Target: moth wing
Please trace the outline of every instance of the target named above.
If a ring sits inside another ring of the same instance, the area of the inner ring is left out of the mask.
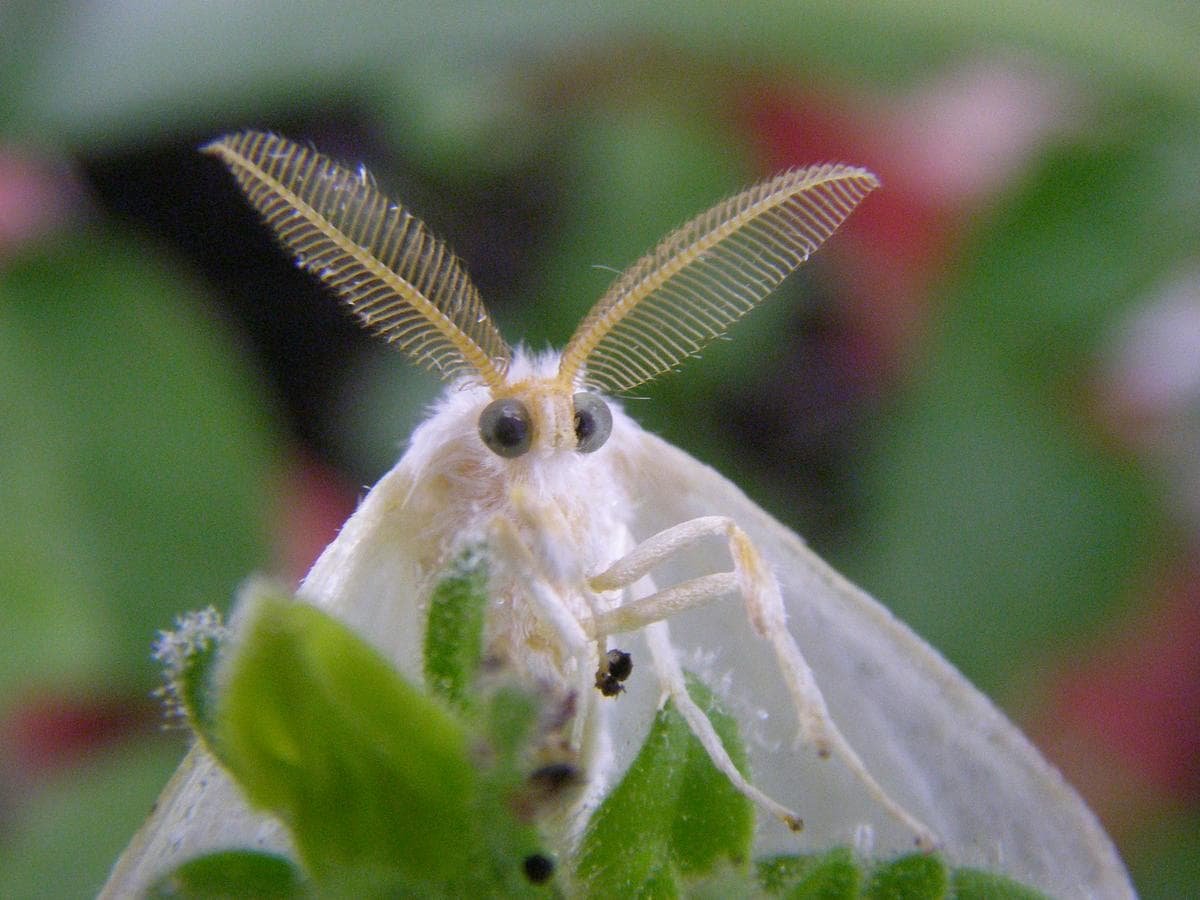
[[[212,756],[197,742],[191,748],[156,801],[151,814],[115,863],[107,881],[98,896],[103,898],[143,897],[152,883],[189,859],[214,851],[237,848],[286,853],[290,845],[285,831],[276,819],[251,810],[238,788]]]
[[[1131,897],[1132,885],[1110,840],[1079,796],[1006,717],[935,650],[866,593],[849,582],[724,477],[668,443],[639,429],[637,436],[620,441],[613,456],[632,497],[640,498],[632,526],[638,540],[679,522],[705,515],[727,515],[749,534],[779,579],[793,636],[812,669],[833,719],[886,792],[937,833],[950,864],[997,870],[1057,897]],[[796,717],[771,651],[751,630],[742,606],[733,597],[670,618],[671,637],[684,665],[711,682],[742,725],[754,783],[802,817],[806,827],[798,836],[762,815],[755,840],[757,853],[812,851],[847,844],[884,856],[913,851],[913,833],[892,820],[836,758],[820,759],[810,747],[798,745]],[[713,552],[700,552],[655,569],[655,581],[662,587],[713,570]]]
[[[429,523],[424,504],[409,501],[414,478],[412,458],[407,455],[368,493],[332,543],[327,546],[302,583],[298,595],[349,624],[411,678],[421,679],[422,606],[417,599],[425,583],[419,543]],[[221,849],[250,848],[289,854],[290,846],[286,831],[275,818],[252,810],[233,781],[211,754],[198,743],[192,747],[154,805],[153,811],[116,863],[100,897],[140,897],[155,880],[191,858]]]

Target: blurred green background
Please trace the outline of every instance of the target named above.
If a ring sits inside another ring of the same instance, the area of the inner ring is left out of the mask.
[[[244,126],[274,129],[370,170],[458,250],[510,339],[560,344],[613,276],[673,226],[750,182],[785,166],[835,159],[870,166],[885,182],[821,254],[730,337],[625,404],[646,425],[725,472],[913,625],[1024,725],[1105,819],[1146,897],[1178,897],[1200,887],[1200,29],[1200,6],[1149,0],[1047,3],[534,3],[8,2],[0,7],[0,896],[86,896],[94,892],[182,754],[183,736],[160,731],[149,645],[180,611],[227,600],[238,581],[256,569],[298,577],[366,486],[390,465],[438,384],[370,339],[272,245],[217,164],[194,151],[205,140]]]

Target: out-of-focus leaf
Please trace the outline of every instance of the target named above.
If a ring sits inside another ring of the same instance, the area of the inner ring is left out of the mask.
[[[769,895],[785,896],[790,900],[854,900],[859,896],[861,879],[860,867],[849,848],[838,848],[818,856],[782,856],[759,861],[756,866],[759,883]]]
[[[864,900],[943,900],[946,896],[949,879],[945,864],[935,856],[915,854],[899,858],[876,869],[864,886],[863,895]]]
[[[155,884],[148,893],[149,900],[166,900],[171,897],[186,900],[228,900],[232,898],[260,898],[264,900],[279,900],[308,896],[302,875],[288,859],[272,854],[248,850],[235,850],[209,854],[187,862]]]
[[[50,679],[94,684],[138,674],[147,689],[154,683],[149,651],[155,633],[181,608],[222,600],[248,571],[264,562],[264,531],[274,463],[267,430],[243,368],[230,355],[228,334],[200,312],[195,293],[175,274],[153,261],[147,243],[88,232],[10,263],[0,283],[0,586],[0,698],[20,683]]]
[[[518,772],[539,710],[526,693],[498,689],[481,703],[482,726],[477,734],[442,705],[408,685],[388,663],[344,625],[316,609],[255,587],[224,678],[225,692],[218,705],[216,738],[221,758],[254,804],[272,811],[288,826],[304,865],[321,890],[341,894],[449,896],[520,895],[533,888],[522,875],[522,862],[540,849],[533,826],[516,821],[509,801],[523,773]]]
[[[113,862],[141,823],[182,754],[182,740],[165,740],[104,754],[51,783],[38,785],[39,790],[25,797],[10,809],[19,816],[19,829],[7,822],[0,850],[0,895],[7,898],[62,897],[94,897],[106,880]]]
[[[435,6],[403,3],[310,3],[301,8],[281,0],[266,0],[232,14],[228,5],[143,3],[63,5],[54,21],[39,20],[38,53],[22,53],[25,73],[2,99],[17,127],[81,140],[110,141],[131,130],[161,129],[221,110],[251,117],[267,103],[291,101],[331,89],[376,97],[382,106],[420,106],[430,118],[438,106],[457,108],[459,121],[486,121],[495,91],[463,89],[463,71],[474,72],[474,84],[496,83],[514,60],[544,59],[588,45],[658,42],[685,50],[698,59],[741,59],[748,63],[857,74],[896,81],[979,46],[1030,51],[1073,64],[1089,82],[1116,91],[1147,91],[1195,106],[1200,97],[1199,21],[1184,3],[1106,0],[1027,3],[930,3],[925,0],[894,0],[864,8],[825,0],[805,4],[802,16],[787,4],[696,2],[577,4],[446,3]],[[0,34],[32,37],[12,29],[29,20],[26,0],[0,19]],[[422,92],[406,88],[399,103],[394,85],[437,85]]]
[[[1128,132],[1116,137],[1101,135],[1051,150],[1023,187],[1000,205],[975,239],[966,257],[967,269],[954,293],[945,344],[977,335],[993,342],[995,361],[1006,368],[1005,377],[1015,383],[1053,390],[1087,375],[1084,368],[1107,340],[1123,310],[1146,299],[1176,265],[1193,259],[1200,236],[1200,154],[1194,141],[1200,118],[1173,117],[1170,108],[1152,107],[1147,115],[1129,117]]]
[[[483,634],[487,579],[485,557],[482,548],[471,548],[451,565],[435,586],[430,596],[424,647],[424,664],[426,683],[433,693],[462,710],[470,709],[470,696],[483,651]]]
[[[471,781],[465,732],[447,714],[400,680],[393,669],[344,626],[309,606],[264,596],[258,598],[229,666],[226,692],[219,705],[216,733],[222,759],[255,804],[273,811],[288,825],[305,863],[317,879],[354,867],[445,881],[467,864],[467,849],[458,838],[469,820]]]
[[[1086,388],[1101,341],[1123,310],[1141,298],[1164,267],[1193,251],[1200,236],[1200,202],[1194,189],[1200,156],[1179,129],[1165,134],[1148,119],[1129,141],[1060,149],[978,231],[921,375],[892,414],[883,418],[864,495],[874,503],[860,525],[865,550],[846,568],[984,687],[996,689],[1008,674],[1028,664],[1031,648],[1048,649],[1056,639],[1083,631],[1129,595],[1150,550],[1163,538],[1160,501],[1138,468],[1089,431]]]
[[[1142,900],[1169,900],[1194,894],[1200,884],[1200,814],[1194,808],[1165,815],[1139,835],[1135,846],[1130,848],[1129,855],[1134,881]]]

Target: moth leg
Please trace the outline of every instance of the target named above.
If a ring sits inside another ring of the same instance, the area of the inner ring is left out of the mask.
[[[594,655],[595,639],[589,635],[526,543],[513,523],[499,516],[492,524],[491,539],[499,551],[498,555],[526,589],[526,597],[535,616],[542,625],[555,635],[566,656],[577,661],[574,674],[576,702],[579,706],[572,726],[571,745],[581,750],[588,759],[595,754],[598,723],[592,709],[594,702],[592,681],[596,665]]]
[[[724,774],[735,788],[746,797],[778,818],[793,831],[800,831],[803,827],[802,819],[794,812],[783,806],[746,780],[730,758],[709,718],[691,697],[687,689],[683,672],[670,641],[667,623],[661,620],[646,625],[644,634],[657,671],[676,709],[684,719],[693,735],[698,739],[716,768]]]
[[[597,615],[592,624],[593,636],[653,627],[675,613],[706,604],[734,592],[742,597],[752,630],[770,645],[792,700],[802,740],[813,746],[821,757],[837,756],[883,808],[914,833],[916,846],[930,851],[938,845],[932,831],[890,796],[875,779],[832,719],[812,672],[786,625],[787,616],[778,583],[746,533],[727,517],[713,516],[693,519],[667,529],[651,537],[588,582],[593,591],[609,591],[629,587],[658,564],[703,539],[714,536],[726,538],[733,563],[733,571],[704,575],[658,591]],[[657,655],[674,659],[668,642]],[[678,701],[682,695],[674,688],[671,695]],[[715,756],[713,762],[724,770]]]

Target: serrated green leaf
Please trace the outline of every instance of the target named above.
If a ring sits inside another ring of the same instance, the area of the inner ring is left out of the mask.
[[[936,855],[912,854],[900,857],[875,869],[863,890],[864,900],[942,900],[947,897],[949,886],[949,873],[943,861]]]
[[[252,608],[237,635],[234,654],[224,665],[215,739],[221,758],[254,802],[275,812],[289,827],[303,863],[323,895],[524,896],[552,890],[553,877],[532,885],[523,872],[525,860],[545,850],[534,825],[517,819],[513,798],[527,775],[529,745],[541,712],[537,696],[508,684],[493,685],[474,699],[474,712],[465,723],[403,681],[393,668],[343,625],[315,608],[252,589]]]
[[[948,870],[941,857],[916,853],[880,863],[873,868],[856,859],[849,847],[840,847],[820,855],[787,855],[760,860],[756,865],[757,884],[767,895],[784,897],[790,900],[853,900],[860,897],[870,900],[943,900],[1045,900],[1045,895],[1001,875],[974,869]],[[866,884],[861,883],[869,870]]]
[[[231,661],[217,732],[222,757],[254,804],[274,811],[289,826],[305,866],[317,880],[342,877],[355,870],[358,885],[390,881],[448,883],[468,867],[471,847],[465,839],[472,812],[472,773],[465,730],[439,707],[402,681],[388,664],[344,626],[314,608],[275,597],[262,597],[241,635],[237,654]]]
[[[822,855],[775,857],[757,862],[758,879],[762,888],[770,894],[785,897],[789,900],[853,900],[858,897],[862,879],[861,868],[849,848],[841,847]]]
[[[721,864],[743,865],[748,859],[753,830],[753,808],[715,767],[678,712],[669,702],[656,718],[641,749],[618,786],[605,798],[590,820],[578,858],[576,874],[588,894],[673,896],[680,890],[679,877],[704,877]],[[708,716],[739,771],[746,771],[746,755],[734,720],[720,710],[712,693],[697,679],[689,676],[688,691]]]
[[[155,692],[164,700],[169,715],[183,718],[211,752],[218,752],[214,734],[217,692],[214,675],[229,633],[219,612],[211,606],[203,610],[190,612],[177,617],[175,629],[161,632],[154,648],[153,656],[163,666],[164,685]]]
[[[149,900],[165,900],[169,898],[188,898],[192,900],[231,900],[235,898],[262,898],[268,900],[305,897],[309,893],[301,873],[291,861],[279,855],[247,850],[235,850],[210,854],[189,861],[161,879],[147,891]]]
[[[215,698],[212,688],[212,674],[219,656],[219,644],[212,642],[199,649],[189,657],[188,665],[181,674],[181,698],[184,703],[189,725],[211,746],[215,722]]]
[[[472,547],[465,551],[436,584],[430,597],[424,648],[424,669],[427,684],[432,691],[455,706],[465,710],[469,704],[470,692],[482,656],[484,616],[487,600],[487,569],[485,557],[481,549]]]

